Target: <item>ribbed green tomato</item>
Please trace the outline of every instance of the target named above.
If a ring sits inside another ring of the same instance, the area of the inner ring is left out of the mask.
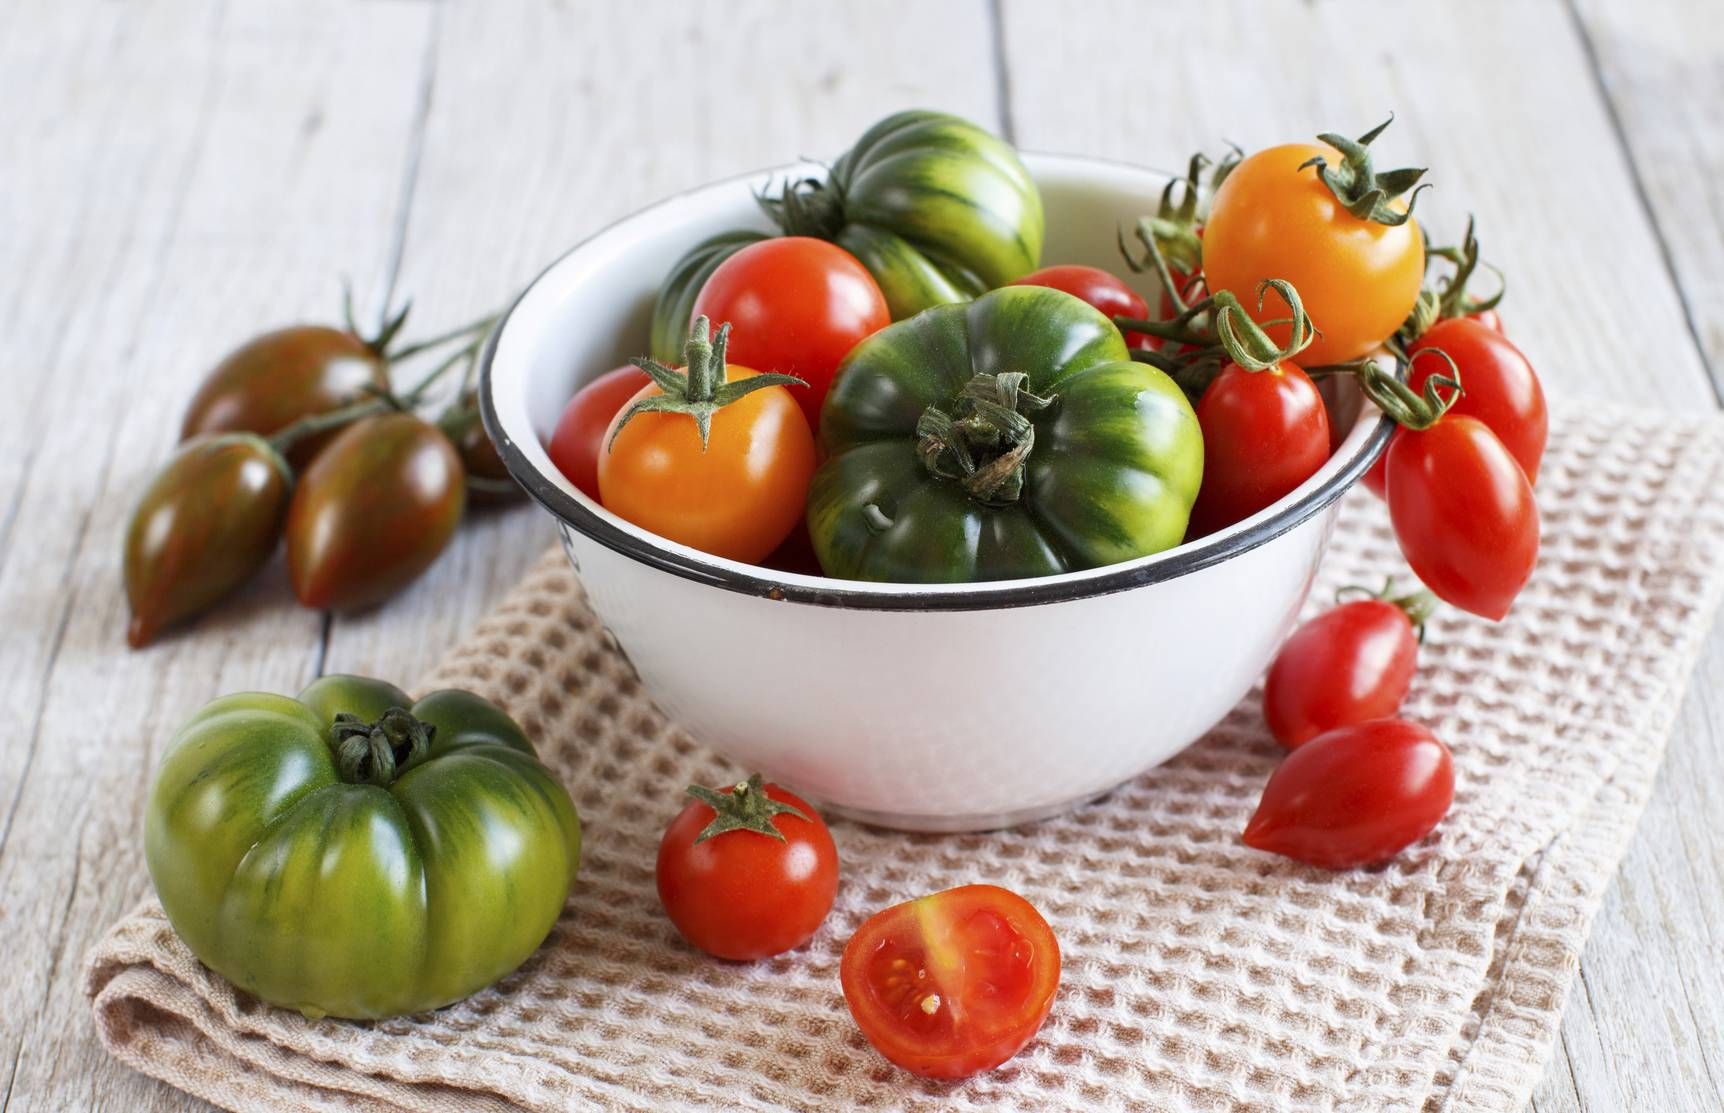
[[[204,963],[256,997],[316,1017],[374,1018],[434,1009],[464,998],[513,971],[539,946],[560,914],[579,864],[580,824],[565,788],[538,760],[522,731],[499,707],[471,693],[444,689],[416,702],[391,684],[357,677],[329,676],[312,683],[297,699],[266,693],[232,694],[209,703],[180,728],[152,787],[145,822],[146,860],[159,897],[175,930]]]
[[[788,183],[780,196],[762,202],[785,233],[831,240],[854,255],[876,278],[894,320],[901,320],[932,306],[965,301],[1038,268],[1044,235],[1044,213],[1038,188],[1011,145],[961,117],[915,109],[897,113],[876,123],[834,164],[827,179]],[[699,287],[723,259],[760,236],[736,231],[698,243],[673,269],[661,288],[653,321],[653,355],[665,363],[677,361]]]
[[[1119,332],[1107,317],[1068,293],[1044,287],[1014,285],[963,304],[937,307],[880,331],[858,345],[841,367],[822,414],[822,438],[828,454],[810,488],[808,522],[821,567],[829,576],[888,582],[966,582],[1042,576],[1134,559],[1180,544],[1201,482],[1203,459],[1202,433],[1184,392],[1160,370],[1130,360]]]

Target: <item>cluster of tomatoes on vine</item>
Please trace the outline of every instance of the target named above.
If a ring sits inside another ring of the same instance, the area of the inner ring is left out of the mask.
[[[348,305],[345,326],[297,325],[259,335],[228,354],[205,378],[183,416],[181,447],[154,475],[128,520],[123,549],[123,582],[132,614],[126,637],[134,648],[152,643],[162,631],[209,609],[254,577],[285,537],[288,573],[297,599],[307,608],[352,611],[376,605],[428,570],[451,540],[469,503],[504,501],[519,493],[480,424],[473,387],[477,352],[491,318],[424,341],[395,346],[409,311],[392,314],[374,336],[362,336]],[[429,421],[418,414],[436,384],[459,367],[464,381],[437,417]],[[406,391],[391,385],[391,369],[440,350],[444,357]]]
[[[1502,619],[1534,571],[1540,526],[1533,492],[1548,433],[1542,385],[1527,358],[1506,338],[1497,308],[1504,290],[1476,299],[1466,289],[1481,263],[1472,221],[1458,247],[1430,249],[1411,214],[1421,169],[1374,173],[1368,148],[1381,126],[1356,140],[1324,134],[1325,146],[1291,144],[1220,162],[1205,181],[1206,160],[1194,158],[1186,178],[1169,186],[1158,212],[1135,229],[1143,253],[1127,262],[1157,271],[1166,289],[1156,320],[1141,302],[1111,309],[1122,329],[1141,330],[1138,356],[1172,374],[1195,397],[1207,455],[1204,488],[1194,512],[1194,533],[1246,518],[1303,483],[1330,456],[1332,440],[1318,378],[1347,375],[1398,427],[1364,484],[1386,502],[1400,549],[1427,589],[1398,595],[1392,586],[1343,603],[1302,626],[1280,649],[1265,681],[1264,713],[1273,737],[1291,752],[1270,779],[1244,837],[1246,844],[1334,870],[1381,862],[1432,831],[1453,803],[1454,776],[1450,750],[1421,724],[1396,717],[1412,683],[1419,641],[1438,598],[1489,619]],[[1257,304],[1246,308],[1232,292],[1259,282]],[[1449,263],[1451,272],[1427,286],[1427,270],[1434,259]],[[1268,317],[1263,293],[1273,292],[1285,313]]]

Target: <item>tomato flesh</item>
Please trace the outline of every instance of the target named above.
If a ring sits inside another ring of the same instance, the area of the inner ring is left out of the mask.
[[[999,1066],[1029,1043],[1047,1017],[1059,981],[1059,945],[1045,919],[1022,897],[994,885],[969,885],[890,907],[866,921],[847,945],[840,968],[843,990],[852,1015],[871,1044],[893,1063],[922,1077],[955,1080]]]

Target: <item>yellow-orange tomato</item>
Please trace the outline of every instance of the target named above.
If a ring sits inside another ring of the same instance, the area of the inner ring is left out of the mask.
[[[1319,335],[1298,359],[1305,366],[1344,362],[1366,355],[1394,333],[1409,314],[1420,291],[1424,270],[1424,247],[1415,219],[1393,227],[1353,216],[1318,176],[1316,167],[1298,168],[1307,160],[1320,155],[1335,166],[1343,157],[1327,144],[1303,143],[1272,147],[1249,156],[1234,169],[1217,192],[1203,230],[1203,268],[1211,291],[1230,290],[1259,322],[1286,315],[1273,298],[1259,311],[1256,288],[1267,278],[1290,280]],[[1288,327],[1284,324],[1267,330],[1279,345],[1288,342]]]
[[[638,412],[618,431],[617,422],[637,400],[663,393],[655,383],[642,388],[612,421],[598,465],[599,501],[616,515],[668,539],[722,557],[755,564],[774,551],[802,519],[816,456],[812,433],[798,403],[784,386],[759,389],[717,409],[712,415],[708,443],[703,447],[694,417],[681,413]],[[726,382],[756,376],[755,370],[728,364]]]

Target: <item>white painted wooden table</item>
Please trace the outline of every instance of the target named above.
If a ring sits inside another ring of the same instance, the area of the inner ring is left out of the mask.
[[[201,702],[231,688],[293,690],[326,669],[413,679],[498,598],[552,536],[532,508],[479,515],[430,576],[375,614],[337,618],[297,609],[277,569],[216,615],[143,654],[125,650],[117,563],[123,519],[148,472],[168,453],[192,385],[225,349],[261,327],[333,316],[343,273],[372,306],[410,292],[422,331],[490,309],[562,249],[596,227],[662,194],[799,154],[830,156],[881,113],[914,104],[949,109],[999,128],[1028,148],[1080,152],[1174,168],[1190,150],[1363,129],[1396,110],[1385,152],[1434,166],[1422,211],[1444,238],[1476,211],[1488,254],[1513,273],[1507,320],[1555,393],[1633,398],[1670,409],[1716,408],[1724,361],[1724,27],[1715,3],[1513,0],[1391,7],[1366,1],[1214,4],[895,0],[854,4],[371,0],[98,4],[90,0],[6,0],[0,23],[0,699],[11,720],[0,749],[0,1099],[8,1108],[188,1109],[190,1099],[114,1065],[98,1049],[76,976],[89,943],[148,889],[139,849],[142,798],[165,736]],[[1724,776],[1724,635],[1713,637],[1651,806],[1596,924],[1557,1048],[1532,1104],[1539,1110],[1687,1110],[1724,1106]]]

